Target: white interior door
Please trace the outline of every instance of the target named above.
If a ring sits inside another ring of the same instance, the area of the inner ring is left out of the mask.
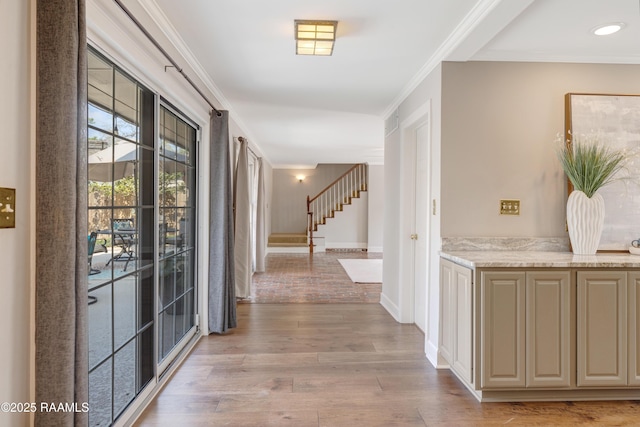
[[[414,275],[413,279],[414,285],[414,322],[422,331],[426,331],[426,303],[428,268],[428,231],[427,224],[429,219],[428,204],[428,169],[429,165],[428,156],[428,125],[424,123],[415,129],[415,151],[416,155],[414,193],[415,206],[414,221]]]

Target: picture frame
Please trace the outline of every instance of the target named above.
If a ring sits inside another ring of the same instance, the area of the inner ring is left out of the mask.
[[[565,138],[568,143],[581,136],[597,136],[598,140],[617,149],[622,149],[636,156],[640,151],[640,95],[601,94],[581,93],[566,93],[565,98]],[[605,217],[602,235],[597,252],[627,252],[632,241],[640,237],[640,159],[629,161],[624,172],[629,179],[618,180],[598,190],[605,201]],[[573,190],[570,182],[568,194]]]

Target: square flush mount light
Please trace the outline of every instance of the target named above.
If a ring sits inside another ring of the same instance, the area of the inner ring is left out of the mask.
[[[295,20],[296,55],[311,55],[328,56],[332,55],[333,48],[335,40],[337,21],[323,21],[301,20]]]

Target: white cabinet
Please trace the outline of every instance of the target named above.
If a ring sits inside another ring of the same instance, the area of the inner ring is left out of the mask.
[[[472,350],[473,338],[472,332],[473,318],[473,305],[472,270],[461,266],[447,260],[441,260],[440,270],[441,284],[441,304],[440,309],[441,313],[440,332],[440,354],[449,364],[452,369],[466,382],[472,383],[473,354]]]

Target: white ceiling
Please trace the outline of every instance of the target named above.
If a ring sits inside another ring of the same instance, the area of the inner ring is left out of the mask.
[[[321,163],[383,163],[384,120],[398,104],[441,60],[542,61],[640,63],[640,0],[402,0],[395,2],[384,0],[252,0],[139,0],[189,62],[207,76],[225,109],[229,109],[251,143],[276,167],[306,167]],[[293,30],[295,19],[322,19],[339,21],[334,54],[329,57],[295,56]],[[624,30],[610,37],[595,37],[589,29],[606,22],[625,22]]]

